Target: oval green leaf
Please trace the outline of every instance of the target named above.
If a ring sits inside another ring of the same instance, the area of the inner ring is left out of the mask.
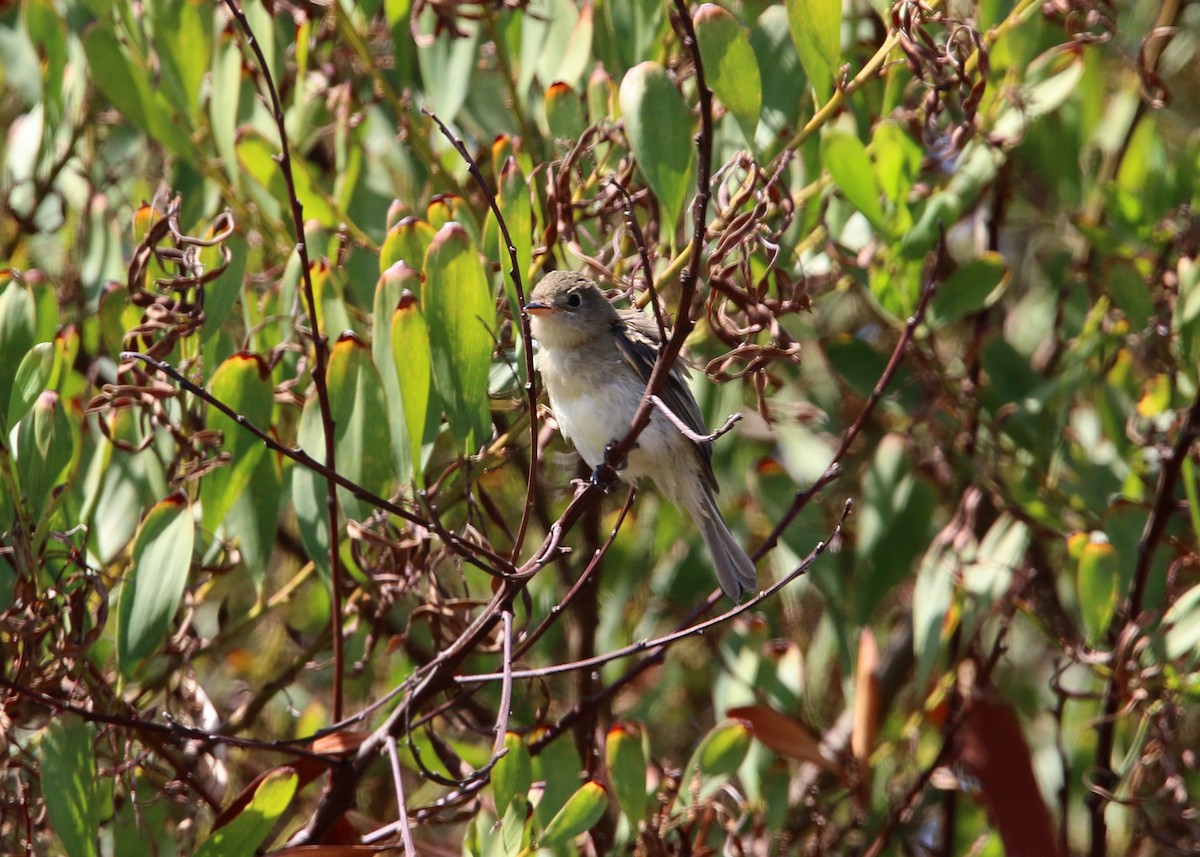
[[[518,733],[507,732],[504,741],[505,754],[496,762],[492,772],[491,784],[497,814],[503,818],[515,796],[528,794],[532,780],[532,763],[528,750]]]
[[[552,848],[567,842],[574,837],[592,828],[604,814],[608,801],[607,792],[601,784],[595,781],[589,781],[579,788],[567,801],[546,827],[538,842],[539,848]]]
[[[487,278],[478,252],[465,229],[455,221],[445,224],[434,237],[426,257],[421,303],[429,329],[433,379],[453,434],[461,449],[473,452],[490,434],[490,415],[488,397],[488,379],[492,346],[492,330],[495,326],[495,308]]]
[[[734,116],[748,143],[753,143],[762,107],[762,80],[757,58],[746,31],[732,14],[715,4],[705,3],[695,12],[693,20],[707,84],[716,96]]]
[[[609,777],[622,811],[626,816],[632,828],[636,830],[638,823],[644,818],[647,800],[647,789],[646,764],[643,746],[641,726],[635,724],[619,723],[611,728],[607,735],[605,750]]]
[[[835,183],[849,202],[863,214],[877,231],[886,236],[888,231],[880,201],[880,191],[871,162],[864,145],[855,135],[835,128],[825,135],[821,142],[822,164],[830,173]]]
[[[840,63],[841,0],[787,0],[786,5],[791,33],[797,53],[820,102],[824,103],[831,97],[834,77],[838,71]]]
[[[651,188],[664,210],[665,221],[672,232],[679,221],[692,181],[695,158],[692,136],[695,123],[678,90],[661,65],[653,62],[644,62],[629,70],[622,81],[619,92],[619,101],[632,151]]]
[[[291,768],[281,768],[268,774],[258,786],[252,799],[237,817],[214,832],[195,852],[196,857],[253,857],[291,802],[297,789],[299,778]]]
[[[744,759],[751,745],[752,733],[745,723],[738,720],[728,719],[714,726],[706,735],[694,752],[685,770],[685,774],[680,791],[680,803],[689,804],[694,793],[702,800],[713,794],[733,776]],[[698,777],[698,790],[692,788]]]
[[[1081,614],[1088,638],[1094,642],[1102,639],[1108,628],[1118,604],[1121,577],[1117,551],[1104,534],[1093,533],[1084,547],[1079,560],[1077,575],[1078,595]]]
[[[156,651],[166,635],[181,600],[192,559],[195,528],[191,507],[185,495],[179,492],[157,503],[146,516],[136,537],[132,552],[132,564],[120,592],[117,642],[120,671],[127,677],[132,675],[136,666]]]
[[[76,716],[63,714],[52,719],[42,734],[39,747],[44,800],[51,827],[57,835],[66,857],[95,857],[98,853],[98,840],[100,812],[95,754],[93,748],[93,728]]]
[[[929,325],[934,328],[943,327],[968,315],[990,307],[1001,297],[1009,281],[1009,272],[1004,258],[997,252],[988,252],[956,269],[939,287],[931,302],[928,315]]]
[[[211,471],[201,481],[200,492],[203,526],[207,532],[214,532],[225,520],[236,500],[247,488],[266,448],[261,441],[220,410],[210,407],[207,417],[207,428],[222,433],[222,450],[229,455],[228,463]],[[221,364],[213,376],[210,386],[211,395],[263,430],[269,426],[273,404],[273,389],[269,367],[256,355],[241,351]]]

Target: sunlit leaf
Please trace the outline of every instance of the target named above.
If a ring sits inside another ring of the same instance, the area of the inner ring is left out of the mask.
[[[643,730],[638,724],[617,723],[608,731],[605,746],[605,757],[611,783],[622,811],[628,819],[634,829],[645,815],[647,801],[646,762],[643,749]]]
[[[201,483],[201,498],[204,529],[213,533],[228,514],[238,496],[246,490],[265,450],[264,444],[222,411],[210,407],[207,421],[208,429],[221,432],[223,440],[222,448],[229,456],[229,463],[207,474]],[[268,368],[256,355],[242,352],[224,362],[213,374],[209,393],[261,430],[269,426],[273,402],[273,389]]]
[[[130,676],[141,661],[155,653],[165,637],[181,600],[191,564],[195,531],[191,505],[183,494],[176,494],[156,504],[147,514],[134,542],[131,566],[124,579],[120,594],[117,644],[120,668],[124,675]]]
[[[762,107],[762,84],[758,62],[747,33],[732,14],[712,3],[705,3],[698,8],[693,16],[706,82],[718,99],[733,113],[748,142],[753,143]]]
[[[495,308],[479,254],[467,233],[458,223],[450,222],[440,229],[430,245],[427,255],[420,305],[429,329],[433,378],[452,431],[461,448],[473,450],[489,436],[488,373],[492,348],[492,332],[495,325]]]
[[[579,788],[550,822],[538,839],[539,846],[543,848],[551,848],[566,842],[593,827],[603,815],[608,803],[607,793],[603,785],[595,781],[589,781]]]
[[[799,57],[819,100],[824,103],[831,96],[833,80],[840,66],[841,0],[787,0],[786,4],[791,34]]]
[[[852,205],[860,211],[877,230],[885,234],[889,232],[879,200],[880,190],[875,177],[875,172],[865,147],[857,137],[843,130],[833,130],[823,136],[821,143],[822,164],[829,171],[838,187]]]
[[[505,735],[504,746],[505,753],[496,763],[492,771],[491,784],[497,813],[503,816],[507,811],[515,796],[528,794],[532,781],[532,770],[531,759],[527,748],[519,735],[510,732]]]
[[[632,150],[653,191],[664,209],[667,223],[674,225],[678,222],[691,185],[695,156],[692,138],[694,123],[680,94],[662,66],[653,62],[643,62],[630,70],[621,82],[619,100]]]
[[[253,857],[290,804],[297,788],[298,779],[295,773],[285,768],[274,772],[260,783],[250,804],[231,822],[212,833],[195,852],[196,857]]]
[[[95,729],[74,715],[60,714],[50,720],[40,739],[41,777],[46,810],[52,828],[57,835],[67,857],[93,857],[98,854],[101,808],[93,743]]]
[[[697,747],[684,771],[684,784],[680,792],[680,802],[685,805],[691,802],[692,788],[696,789],[697,799],[702,800],[714,793],[734,775],[750,748],[752,734],[747,725],[739,720],[728,719],[713,727],[705,736]]]

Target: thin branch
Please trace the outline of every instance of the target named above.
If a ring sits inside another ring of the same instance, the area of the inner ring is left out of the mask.
[[[939,225],[939,240],[931,267],[931,273],[923,289],[916,308],[906,324],[885,368],[858,416],[844,434],[832,457],[830,465],[814,485],[798,493],[789,507],[754,553],[754,559],[758,559],[776,545],[782,534],[815,494],[818,489],[840,475],[840,462],[861,431],[897,372],[907,349],[924,317],[938,286],[937,273],[941,268],[946,254],[945,229]]]
[[[305,236],[303,210],[296,188],[284,113],[268,61],[243,11],[234,0],[225,0],[225,4],[239,24],[255,57],[269,96],[274,120],[280,139],[279,166],[285,182],[289,199],[314,354],[312,376],[322,421],[327,489],[326,499],[330,544],[328,549],[331,575],[331,604],[332,640],[334,665],[332,719],[338,721],[342,719],[344,667],[342,616],[343,610],[343,580],[340,554],[336,481],[331,474],[336,472],[336,447],[331,402],[326,380],[328,361],[328,341],[321,331]]]
[[[370,491],[314,458],[302,449],[286,446],[203,388],[193,383],[171,365],[139,352],[120,352],[120,360],[140,360],[171,378],[183,389],[215,408],[261,441],[269,449],[334,482],[357,499],[378,507],[405,520],[438,533],[454,551],[466,561],[493,575],[513,572],[510,562],[483,545],[468,541],[437,526],[434,521],[424,518]],[[493,567],[486,565],[476,556],[476,551],[493,563]]]
[[[653,269],[647,244],[639,223],[635,215],[632,198],[625,187],[613,177],[609,181],[610,186],[616,189],[623,199],[622,211],[628,225],[633,234],[642,264],[643,274],[659,333],[660,341],[666,341],[667,337],[666,329],[655,285]]]
[[[816,559],[823,554],[829,542],[838,536],[852,507],[852,501],[846,500],[842,514],[830,535],[829,540],[818,542],[808,556],[790,573],[746,602],[741,603],[719,615],[659,637],[640,641],[606,653],[574,662],[527,670],[459,676],[454,679],[461,684],[540,678],[579,670],[596,668],[612,661],[649,651],[660,651],[674,643],[691,636],[699,635],[736,617],[759,605],[799,577],[805,574]]]
[[[651,401],[684,436],[695,443],[707,443],[712,442],[731,430],[732,426],[742,419],[742,415],[736,412],[728,416],[722,425],[717,429],[709,434],[701,435],[689,428],[669,407],[658,395],[651,396]]]
[[[412,837],[401,771],[395,737],[389,736],[386,744],[396,793],[398,810],[398,819],[396,824],[399,828],[405,850],[405,854],[409,857],[416,857],[417,853]],[[364,836],[364,842],[368,841]]]

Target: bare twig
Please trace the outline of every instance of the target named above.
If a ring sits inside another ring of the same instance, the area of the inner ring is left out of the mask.
[[[728,416],[721,426],[709,434],[701,435],[689,428],[667,405],[659,395],[651,396],[651,401],[684,436],[695,443],[706,443],[714,441],[729,431],[743,416],[739,413],[734,413]]]
[[[275,123],[280,139],[279,166],[285,182],[289,199],[314,354],[312,377],[317,395],[323,430],[327,512],[330,544],[328,551],[332,588],[330,608],[334,665],[332,719],[338,721],[342,719],[344,666],[342,621],[343,605],[343,589],[336,481],[332,474],[336,472],[336,444],[331,402],[326,377],[328,362],[328,341],[321,331],[304,230],[303,208],[297,193],[284,113],[268,61],[244,13],[235,0],[225,0],[225,4],[237,21],[254,55],[267,90]]]

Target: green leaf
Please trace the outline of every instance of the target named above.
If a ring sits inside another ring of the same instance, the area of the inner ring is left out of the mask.
[[[820,102],[824,103],[831,97],[834,77],[838,72],[840,64],[840,38],[842,7],[841,0],[787,0],[786,4],[791,34],[800,60]]]
[[[432,8],[426,5],[418,18],[418,28],[423,40],[417,47],[417,57],[428,105],[443,122],[452,123],[465,102],[476,62],[479,26],[478,21],[467,17],[457,17],[455,23],[463,35],[457,36],[447,28],[437,26],[437,17]]]
[[[440,411],[429,408],[433,384],[430,336],[427,322],[418,305],[414,294],[406,289],[401,296],[392,315],[390,337],[393,364],[397,374],[406,430],[405,435],[409,441],[414,471],[420,483],[425,459],[424,449],[426,442],[431,442],[436,432]]]
[[[1194,258],[1180,257],[1177,268],[1178,293],[1172,319],[1172,330],[1178,337],[1180,352],[1186,363],[1195,366],[1200,362],[1200,261]]]
[[[542,796],[535,809],[536,820],[543,826],[547,825],[577,789],[582,771],[582,765],[571,741],[568,737],[555,740],[545,746],[539,754],[533,757],[533,779],[544,783]],[[534,729],[528,739],[532,743],[541,737],[542,729]]]
[[[136,537],[132,552],[132,563],[121,588],[118,610],[119,618],[117,641],[119,667],[123,675],[131,677],[136,666],[156,651],[167,633],[180,603],[192,561],[195,527],[191,506],[184,494],[178,492],[156,504],[146,516]]]
[[[426,257],[425,274],[420,303],[429,327],[433,378],[453,435],[461,448],[473,452],[490,436],[490,417],[488,397],[488,378],[492,348],[492,331],[495,326],[495,306],[479,254],[464,228],[452,220],[441,228],[433,239]]]
[[[641,726],[636,724],[618,723],[608,731],[605,745],[606,761],[611,782],[621,809],[629,821],[631,828],[636,829],[639,822],[644,818],[647,800],[647,772],[643,746],[643,731]]]
[[[553,848],[569,841],[576,836],[589,830],[603,817],[608,801],[607,792],[601,784],[595,781],[589,781],[578,789],[549,823],[538,840],[538,848]]]
[[[515,249],[519,274],[527,296],[531,290],[526,278],[529,274],[532,266],[533,218],[529,185],[516,159],[510,156],[506,158],[500,168],[499,206]],[[503,233],[498,233],[500,266],[505,273],[504,280],[509,301],[511,319],[521,319],[521,311],[511,268],[511,263],[507,248],[504,244]],[[517,362],[523,374],[524,369],[522,360]],[[521,380],[522,385],[525,381],[522,373]]]
[[[25,354],[17,370],[8,407],[8,425],[15,425],[27,414],[37,398],[47,387],[54,369],[56,353],[53,343],[43,342],[37,344]]]
[[[952,177],[943,189],[934,193],[926,202],[917,222],[901,241],[901,251],[907,258],[919,258],[932,248],[938,237],[939,223],[948,230],[994,180],[1007,158],[1004,150],[979,141],[971,141],[964,149],[958,160]]]
[[[200,492],[203,526],[206,531],[213,532],[225,521],[238,496],[245,492],[266,450],[263,442],[218,409],[210,407],[207,416],[207,428],[222,433],[222,450],[229,455],[228,463],[211,471],[201,481]],[[251,424],[265,431],[270,425],[274,393],[269,367],[255,354],[240,352],[217,367],[208,390],[214,397],[245,418]]]
[[[624,0],[624,2],[604,2],[603,8],[613,34],[619,62],[614,68],[625,69],[653,54],[665,24],[664,4],[658,0]]]
[[[562,81],[573,87],[579,83],[591,60],[594,12],[590,3],[579,6],[571,0],[534,0],[522,16],[521,29],[520,74],[518,81],[518,90],[523,96],[535,76],[547,90],[554,81]]]
[[[15,279],[10,281],[0,294],[0,406],[5,408],[6,414],[11,404],[15,379],[27,353],[34,346],[36,321],[35,304],[29,288],[25,283]]]
[[[268,141],[259,133],[251,131],[245,134],[237,141],[236,148],[238,161],[245,173],[252,177],[271,194],[275,202],[283,206],[283,210],[290,210],[287,206],[288,195],[286,182],[280,165],[276,158],[278,147]],[[302,206],[305,218],[315,220],[327,228],[335,229],[340,226],[342,218],[335,212],[310,172],[305,159],[294,157],[290,161],[295,185],[296,195]]]
[[[497,814],[504,816],[515,797],[528,794],[532,780],[532,764],[528,749],[517,733],[509,732],[505,735],[504,744],[505,754],[497,761],[492,771],[491,784]]]
[[[201,90],[205,75],[209,71],[213,42],[212,31],[214,18],[208,3],[203,0],[150,0],[145,7],[152,25],[155,51],[162,68],[162,81],[171,100],[188,108],[179,115],[190,123],[190,117],[199,115]]]
[[[529,801],[522,795],[516,795],[500,818],[499,835],[493,842],[499,846],[499,850],[492,849],[488,852],[494,857],[519,857],[526,854],[531,832],[529,823]]]
[[[98,853],[99,818],[101,813],[95,755],[93,748],[93,728],[75,715],[61,714],[52,719],[41,735],[40,746],[42,790],[50,825],[56,834],[67,857],[95,857]]]
[[[259,459],[246,490],[237,496],[225,522],[230,536],[235,539],[244,565],[250,574],[257,593],[261,593],[265,581],[271,554],[274,547],[280,513],[280,500],[283,488],[278,456],[264,453]]]
[[[938,328],[946,326],[970,314],[978,312],[993,305],[1005,291],[1010,278],[1006,262],[999,253],[989,251],[959,267],[940,285],[931,302],[928,314],[928,321],[931,327]]]
[[[694,14],[693,18],[707,84],[716,96],[735,117],[748,143],[753,144],[763,102],[762,83],[758,61],[746,31],[732,14],[713,3],[704,3]]]
[[[1196,585],[1187,591],[1172,604],[1163,617],[1163,625],[1165,629],[1165,645],[1167,657],[1172,660],[1187,656],[1187,669],[1192,669],[1200,653],[1200,585]]]
[[[889,224],[885,221],[880,201],[880,189],[876,179],[875,172],[865,147],[855,135],[839,129],[832,129],[821,138],[822,165],[828,169],[835,183],[849,202],[863,214],[877,231],[885,236],[890,233]]]
[[[877,125],[872,136],[876,178],[885,196],[896,206],[904,206],[909,192],[919,172],[923,155],[921,147],[900,124],[894,121],[884,121]]]
[[[240,187],[241,174],[236,151],[236,132],[242,85],[242,56],[240,43],[232,32],[222,32],[217,39],[216,54],[213,60],[210,82],[211,94],[208,104],[212,137],[216,151],[224,163],[225,172],[235,187]]]
[[[619,92],[619,101],[632,151],[651,188],[664,210],[665,222],[672,232],[678,222],[691,186],[695,159],[692,137],[695,124],[679,92],[663,67],[655,62],[643,62],[631,69],[622,80]]]
[[[108,100],[137,128],[155,138],[186,159],[193,155],[193,147],[185,129],[186,125],[179,118],[179,113],[162,94],[150,87],[154,76],[143,61],[135,55],[131,46],[120,42],[111,24],[95,25],[84,34],[83,44],[90,70],[89,79],[95,82]]]
[[[256,788],[253,799],[232,821],[217,830],[194,852],[196,857],[253,857],[290,804],[297,789],[299,778],[291,768],[283,768],[270,772]]]
[[[918,569],[912,600],[914,653],[916,661],[916,688],[927,688],[929,677],[942,651],[941,641],[948,628],[947,617],[953,601],[954,593],[955,556],[945,545],[935,542],[926,553]]]
[[[585,130],[587,123],[583,103],[578,94],[566,82],[556,81],[547,90],[544,101],[547,128],[556,145],[569,151],[576,143]]]
[[[410,216],[403,218],[389,229],[380,251],[380,274],[386,271],[398,262],[402,261],[415,270],[420,271],[435,231],[428,222]]]
[[[698,800],[703,800],[711,795],[732,778],[744,759],[751,746],[752,732],[743,721],[736,720],[726,720],[715,726],[708,732],[694,752],[685,770],[680,791],[680,804],[690,804],[694,790]],[[698,778],[698,788],[692,788]]]
[[[759,128],[760,144],[769,147],[773,151],[795,132],[808,86],[804,71],[790,36],[786,10],[783,5],[772,5],[764,10],[750,32],[750,41],[755,53],[759,69],[768,71],[762,78],[762,109]]]
[[[63,484],[79,455],[81,446],[81,431],[80,422],[67,413],[59,393],[48,390],[39,395],[32,409],[19,423],[16,444],[17,470],[21,485],[28,500],[34,521],[39,526],[45,523],[52,510],[55,490]]]
[[[1088,639],[1094,642],[1102,639],[1107,630],[1119,600],[1121,576],[1117,551],[1103,533],[1093,533],[1082,551],[1078,564],[1077,581],[1080,610]]]
[[[24,4],[23,14],[30,41],[37,51],[41,69],[41,98],[45,105],[47,121],[51,127],[57,127],[63,115],[65,98],[64,73],[68,58],[68,42],[66,22],[50,0],[36,0]],[[10,55],[5,53],[5,70],[7,75]]]

